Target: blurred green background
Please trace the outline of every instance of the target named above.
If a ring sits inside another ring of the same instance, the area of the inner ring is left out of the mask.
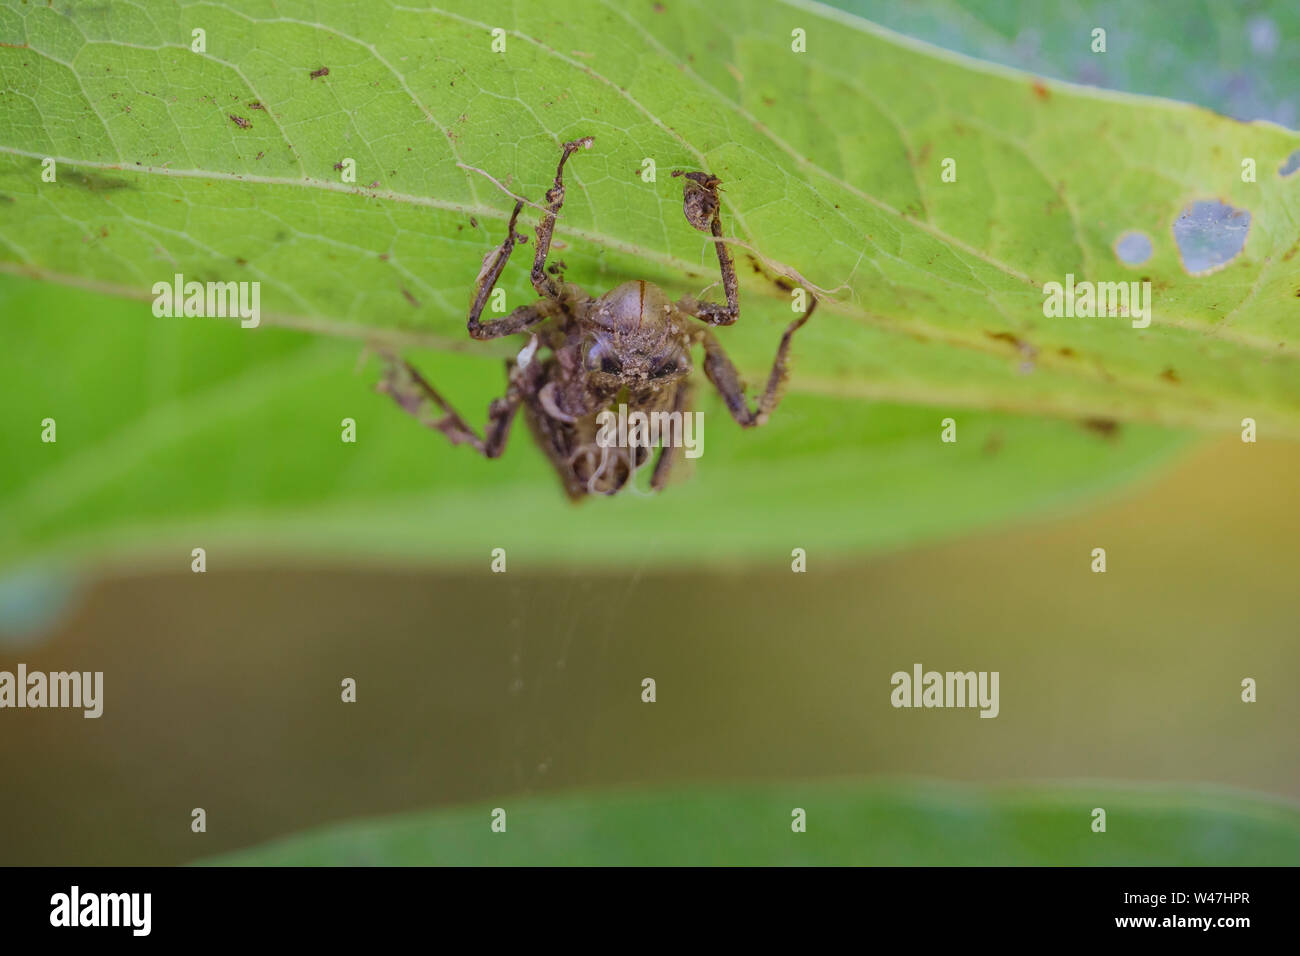
[[[484,805],[457,834],[421,855],[427,863],[491,859],[488,808],[524,808],[535,795],[574,790],[587,794],[567,816],[574,858],[583,858],[582,826],[605,786],[673,791],[694,784],[740,784],[733,810],[766,792],[745,782],[787,782],[767,807],[772,839],[788,835],[789,798],[815,804],[826,777],[915,775],[981,783],[1087,778],[1091,783],[1029,803],[1066,809],[1013,843],[982,827],[999,798],[979,792],[958,797],[968,812],[927,817],[927,798],[944,806],[946,788],[868,789],[853,829],[834,838],[864,861],[1125,860],[1298,862],[1294,809],[1266,835],[1225,826],[1235,838],[1197,855],[1205,824],[1152,848],[1132,844],[1156,822],[1179,819],[1171,807],[1142,817],[1112,810],[1108,834],[1076,848],[1094,806],[1102,782],[1179,782],[1175,803],[1204,783],[1299,799],[1295,568],[1300,534],[1299,447],[1223,440],[1199,446],[1170,470],[1095,508],[873,560],[833,563],[811,556],[808,574],[794,575],[782,561],[747,572],[579,571],[441,572],[278,568],[100,576],[48,638],[3,652],[35,669],[96,668],[106,672],[105,716],[85,721],[78,713],[9,711],[0,725],[0,763],[8,769],[0,811],[13,825],[0,853],[6,863],[184,862],[333,821],[464,804]],[[919,661],[928,667],[1000,670],[1001,716],[989,721],[970,711],[895,710],[889,706],[889,674]],[[709,854],[678,795],[679,844],[650,843],[685,860]],[[905,852],[876,844],[903,826],[871,800],[883,800],[924,838]],[[563,832],[552,827],[538,859],[565,860]],[[209,832],[189,833],[189,809],[208,810]],[[357,678],[358,703],[338,702],[342,677]],[[1109,572],[1089,572],[1090,550],[1107,547]],[[1239,681],[1258,679],[1259,703],[1241,703]],[[640,703],[640,679],[656,678],[658,702]],[[1210,796],[1208,805],[1229,810],[1232,799]],[[338,860],[374,858],[341,849]],[[651,851],[633,844],[624,859]]]

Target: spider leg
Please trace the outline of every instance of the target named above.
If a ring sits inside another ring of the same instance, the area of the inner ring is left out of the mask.
[[[375,390],[390,395],[399,406],[427,426],[445,434],[454,445],[468,444],[486,458],[498,458],[504,450],[511,426],[536,363],[520,366],[510,360],[507,391],[504,396],[493,400],[489,407],[484,439],[480,437],[460,415],[412,365],[388,353],[383,353],[386,374]],[[443,414],[433,419],[425,415],[426,404],[432,404]]]
[[[704,371],[723,398],[733,418],[743,427],[752,427],[764,424],[779,402],[778,391],[787,374],[787,358],[793,334],[806,323],[815,310],[817,300],[814,296],[807,311],[789,325],[782,336],[764,392],[760,397],[756,409],[751,409],[745,396],[743,383],[734,365],[725,353],[710,330],[703,328],[697,330],[696,337],[705,349]]]
[[[734,324],[739,316],[738,281],[732,257],[725,243],[721,241],[723,234],[717,190],[720,180],[706,173],[675,170],[671,175],[685,177],[683,206],[686,219],[697,229],[711,233],[719,263],[723,287],[727,302],[726,306],[710,303],[690,301],[679,304],[679,308],[714,326]]]
[[[539,295],[555,298],[559,293],[559,287],[553,278],[547,275],[545,267],[551,243],[557,215],[561,208],[565,197],[565,188],[563,182],[563,169],[570,155],[581,148],[591,148],[593,137],[586,137],[581,139],[565,143],[557,168],[553,185],[546,193],[547,212],[543,216],[536,229],[537,241],[533,267],[531,273],[531,281]]]
[[[543,302],[517,308],[507,316],[485,322],[479,321],[482,311],[509,259],[515,245],[526,240],[515,228],[523,203],[517,202],[509,222],[507,236],[502,245],[487,255],[476,282],[475,297],[471,305],[467,326],[468,333],[476,340],[491,339],[520,332],[555,313],[555,308]]]
[[[681,450],[676,444],[668,443],[662,448],[651,478],[651,489],[657,491],[662,489],[667,483],[670,474],[680,454]],[[689,382],[683,381],[678,387],[674,397],[672,411],[683,416],[691,414],[688,409],[691,390]]]

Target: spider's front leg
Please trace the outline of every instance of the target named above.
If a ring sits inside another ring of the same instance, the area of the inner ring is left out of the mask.
[[[675,170],[671,175],[684,177],[683,210],[688,222],[697,229],[713,236],[727,305],[694,302],[678,304],[684,310],[713,326],[734,324],[739,317],[738,282],[732,257],[724,242],[720,213],[720,202],[717,192],[720,180],[706,173]]]
[[[707,376],[720,393],[732,416],[743,428],[764,425],[779,402],[779,389],[787,374],[787,358],[793,334],[806,323],[815,310],[818,301],[814,296],[807,311],[789,325],[782,336],[764,392],[760,397],[756,409],[751,409],[745,396],[744,385],[736,369],[709,329],[698,329],[696,336],[705,349],[704,369]]]
[[[440,431],[447,436],[453,445],[468,444],[486,458],[497,458],[503,452],[513,420],[526,392],[535,386],[540,363],[526,360],[509,364],[508,386],[505,395],[491,402],[483,439],[412,365],[387,352],[380,354],[385,363],[385,377],[376,387],[376,391],[389,394],[399,406],[428,427]],[[435,418],[424,414],[430,403],[443,414]],[[530,355],[538,348],[535,336],[525,350]]]
[[[591,148],[594,137],[585,137],[564,144],[553,184],[546,194],[547,210],[536,228],[537,240],[533,267],[531,273],[531,281],[539,295],[555,298],[559,293],[559,287],[554,279],[547,274],[545,268],[557,216],[563,204],[565,193],[563,181],[563,170],[568,159],[576,150]]]
[[[516,203],[508,224],[508,234],[502,245],[486,256],[476,282],[475,296],[471,304],[467,325],[468,333],[476,340],[486,340],[522,332],[555,313],[558,308],[552,303],[541,302],[518,308],[502,318],[481,322],[480,318],[482,311],[509,259],[515,245],[528,240],[514,228],[523,205],[521,201]]]

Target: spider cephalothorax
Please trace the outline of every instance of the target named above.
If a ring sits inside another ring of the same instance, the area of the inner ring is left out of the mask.
[[[546,193],[546,212],[536,229],[537,243],[530,280],[541,298],[499,319],[482,322],[479,317],[515,246],[527,240],[515,228],[524,203],[516,202],[503,244],[486,256],[476,284],[468,321],[469,334],[480,341],[523,332],[531,337],[516,358],[507,362],[507,393],[491,403],[484,437],[480,437],[413,367],[389,356],[386,377],[380,385],[399,405],[458,444],[467,443],[489,458],[501,455],[515,414],[522,407],[535,437],[552,462],[571,498],[619,492],[652,453],[642,442],[614,446],[602,438],[600,418],[616,404],[626,405],[625,413],[683,415],[689,411],[691,348],[703,347],[705,374],[720,392],[732,417],[745,428],[763,424],[776,406],[792,335],[811,315],[816,302],[786,329],[758,406],[751,410],[738,373],[707,326],[734,324],[739,315],[738,286],[733,261],[723,241],[715,241],[726,304],[671,299],[655,285],[643,280],[630,280],[595,298],[546,265],[556,217],[564,201],[563,169],[571,154],[593,144],[590,137],[564,144],[553,185]],[[718,179],[702,172],[673,173],[685,179],[683,210],[689,224],[722,240]],[[665,444],[653,468],[651,488],[664,486],[679,449]],[[441,413],[434,417],[424,416],[430,403]]]

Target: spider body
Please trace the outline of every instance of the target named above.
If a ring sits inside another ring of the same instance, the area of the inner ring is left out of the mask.
[[[502,454],[515,414],[522,408],[530,430],[556,470],[570,499],[619,492],[650,459],[651,449],[635,442],[620,448],[602,440],[601,414],[623,404],[627,413],[676,415],[678,423],[690,406],[691,348],[703,347],[705,374],[723,396],[732,417],[745,428],[764,423],[777,403],[791,337],[811,315],[816,302],[786,329],[758,408],[750,409],[739,375],[708,327],[734,323],[739,315],[737,279],[730,255],[722,241],[715,244],[728,304],[702,303],[688,297],[675,303],[659,288],[646,280],[627,281],[597,297],[555,275],[557,268],[545,266],[556,218],[564,199],[563,168],[573,151],[592,145],[590,138],[566,143],[547,200],[547,213],[539,223],[531,279],[540,299],[499,319],[481,322],[480,315],[515,246],[527,240],[515,230],[523,202],[516,203],[503,244],[486,256],[476,284],[467,327],[472,338],[489,339],[522,332],[530,337],[516,358],[507,362],[507,393],[490,404],[484,437],[480,437],[442,396],[410,365],[388,356],[386,379],[378,386],[406,410],[443,433],[455,444],[467,443],[490,459]],[[685,175],[684,214],[691,226],[722,238],[716,177],[694,171]],[[662,489],[677,458],[677,446],[664,445],[653,468],[651,488]],[[430,404],[442,414],[432,419],[425,414]]]

